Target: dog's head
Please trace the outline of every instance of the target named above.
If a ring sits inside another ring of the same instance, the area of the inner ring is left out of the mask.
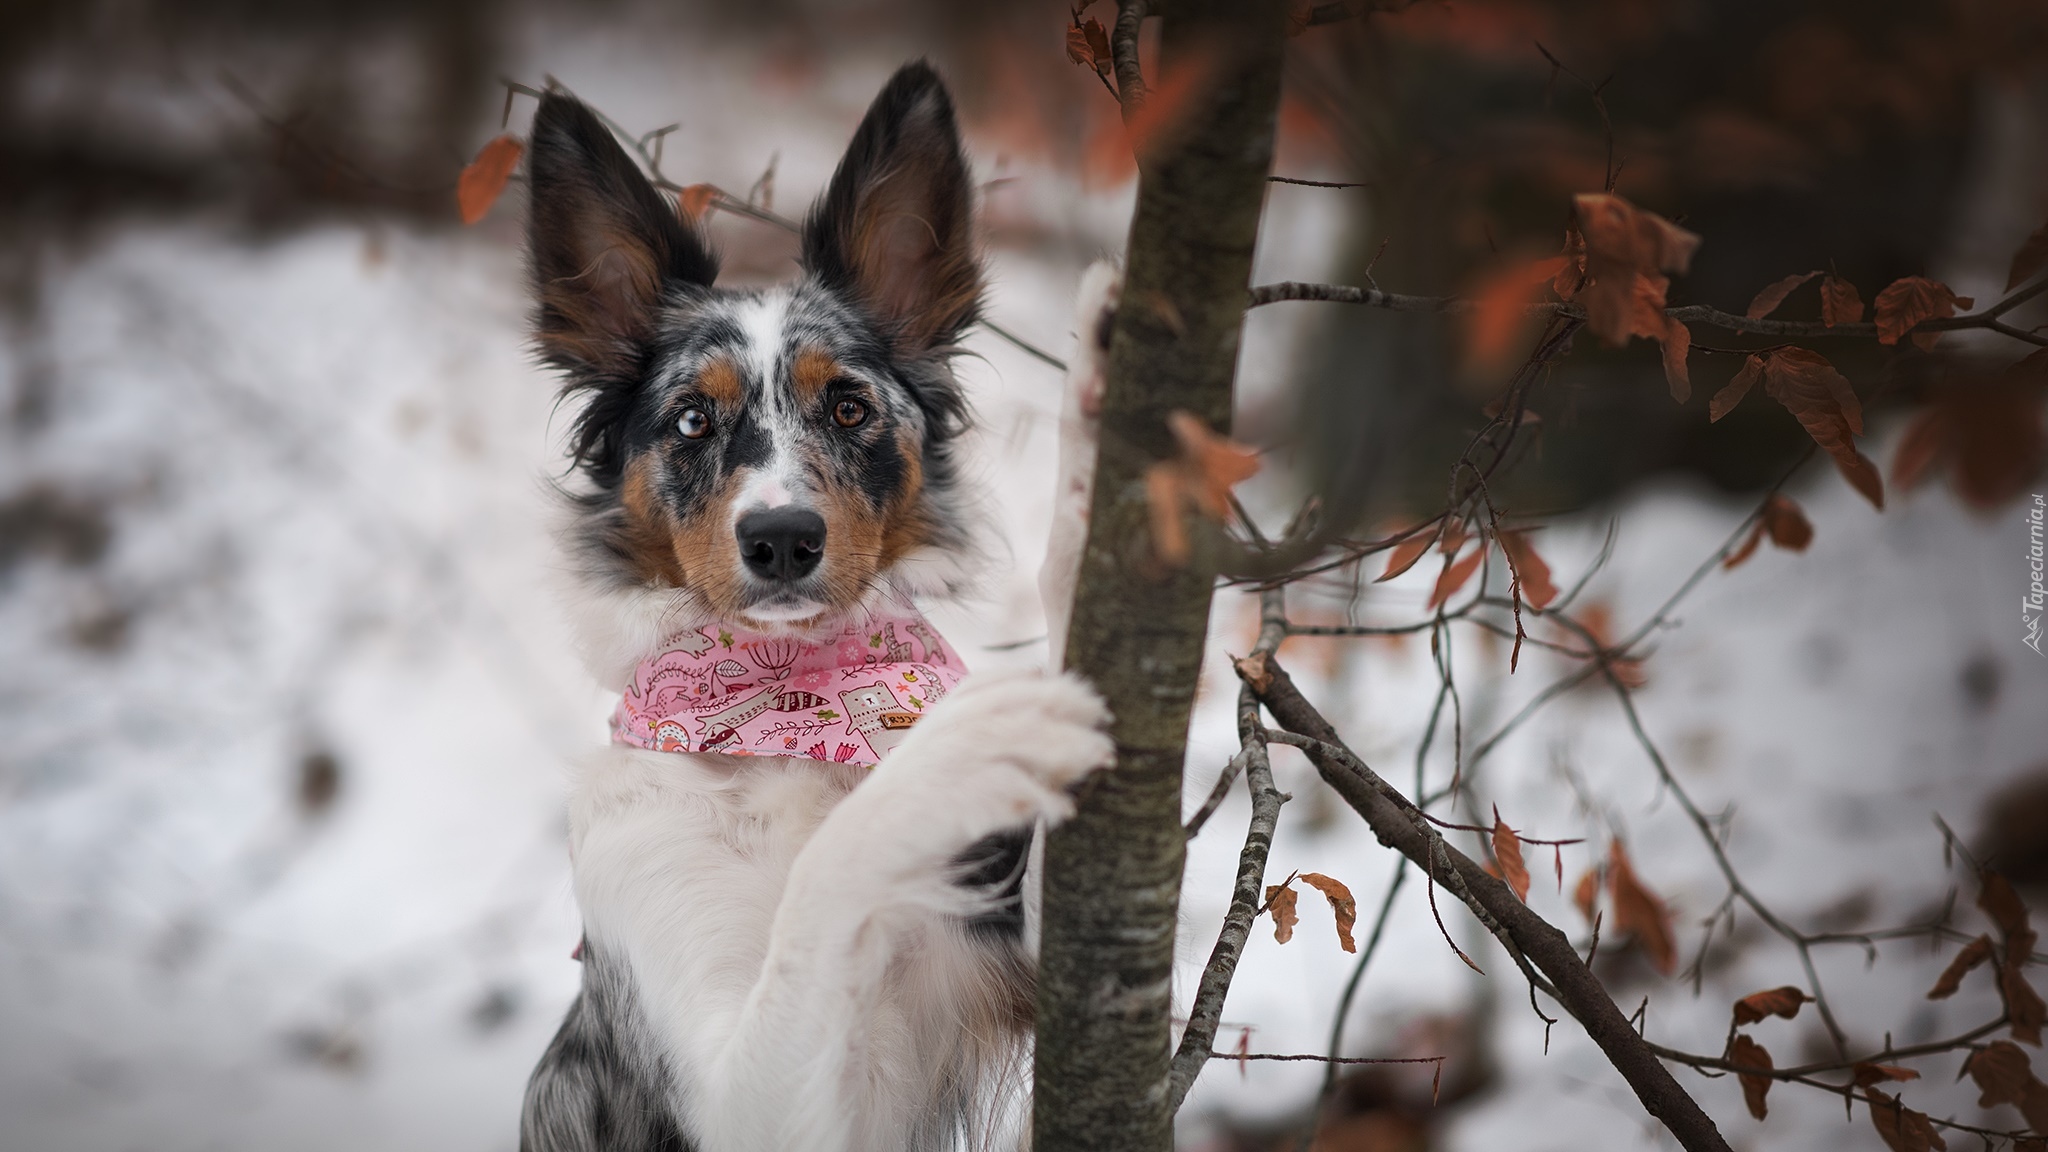
[[[764,292],[714,288],[718,264],[701,236],[646,179],[595,113],[565,94],[544,96],[532,129],[529,243],[541,354],[566,375],[565,395],[579,405],[570,445],[588,484],[577,500],[576,538],[599,577],[760,629],[801,628],[851,610],[881,588],[966,547],[948,446],[965,423],[965,405],[948,363],[958,336],[977,316],[982,279],[972,237],[972,188],[948,93],[928,65],[900,69],[877,97],[802,232],[802,279]]]

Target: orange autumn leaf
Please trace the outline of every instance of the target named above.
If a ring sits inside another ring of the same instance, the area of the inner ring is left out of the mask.
[[[705,182],[684,187],[677,195],[678,217],[686,224],[695,226],[702,220],[717,194],[716,187]]]
[[[1621,345],[1634,335],[1663,340],[1671,335],[1664,312],[1669,282],[1664,273],[1684,273],[1699,242],[1699,237],[1611,193],[1577,195],[1573,200],[1586,254],[1585,277],[1575,296],[1586,310],[1588,328],[1610,344]]]
[[[1463,586],[1478,568],[1485,554],[1484,544],[1461,559],[1447,566],[1440,575],[1427,605],[1427,610],[1434,611]]]
[[[1902,277],[1881,291],[1874,302],[1874,316],[1881,344],[1892,345],[1925,320],[1951,318],[1958,308],[1969,309],[1974,303],[1972,298],[1958,296],[1944,284],[1921,277]],[[1912,335],[1913,342],[1923,350],[1931,348],[1939,337],[1940,332],[1917,332]]]
[[[1814,534],[1812,526],[1797,503],[1781,494],[1775,493],[1766,498],[1760,520],[1775,546],[1790,551],[1803,551],[1811,542]]]
[[[461,172],[457,184],[457,201],[463,223],[472,226],[484,217],[501,194],[525,150],[522,142],[509,135],[501,135],[485,144],[475,157]]]
[[[1947,439],[1943,409],[1931,404],[1914,417],[1902,435],[1892,463],[1891,476],[1893,486],[1903,492],[1917,488],[1929,474]]]
[[[1617,839],[1611,843],[1608,874],[1608,891],[1614,905],[1616,929],[1634,937],[1656,971],[1668,977],[1676,967],[1676,950],[1670,910],[1637,878],[1622,841]]]
[[[1604,650],[1613,647],[1611,612],[1606,604],[1596,602],[1585,607],[1578,614],[1578,624],[1590,635],[1595,646]],[[1612,671],[1624,686],[1631,689],[1640,689],[1647,684],[1647,676],[1642,659],[1634,657],[1610,657]]]
[[[1513,352],[1515,337],[1529,325],[1528,305],[1539,299],[1543,288],[1564,271],[1568,260],[1563,255],[1513,263],[1492,272],[1467,294],[1472,306],[1466,314],[1467,357],[1481,372],[1503,368]]]
[[[1745,314],[1749,319],[1761,319],[1767,317],[1781,305],[1791,292],[1815,277],[1824,274],[1817,270],[1806,273],[1791,275],[1766,287],[1757,294],[1748,307]]]
[[[1186,411],[1176,410],[1168,415],[1167,423],[1179,444],[1189,484],[1187,493],[1196,507],[1218,521],[1230,515],[1230,490],[1238,483],[1257,473],[1260,466],[1257,452],[1211,431],[1200,418]]]
[[[1710,422],[1717,422],[1734,409],[1761,378],[1766,364],[1765,355],[1751,353],[1737,373],[1710,401],[1709,410]]]
[[[1958,991],[1963,977],[1993,956],[1994,944],[1989,935],[1981,935],[1965,946],[1951,961],[1941,974],[1933,988],[1927,994],[1927,999],[1946,999]]]
[[[1177,410],[1169,414],[1166,421],[1180,448],[1177,457],[1155,463],[1146,469],[1145,482],[1155,553],[1165,562],[1177,566],[1187,562],[1192,549],[1182,517],[1189,506],[1220,522],[1230,517],[1230,488],[1259,471],[1258,457],[1255,451],[1210,431],[1205,422],[1191,413]]]
[[[1742,369],[1710,403],[1710,421],[1717,421],[1734,408],[1760,379],[1766,391],[1797,418],[1818,446],[1827,451],[1845,478],[1876,507],[1883,508],[1883,486],[1875,465],[1855,448],[1854,438],[1863,432],[1861,405],[1848,381],[1819,353],[1800,347],[1786,347],[1748,356]]]
[[[1902,488],[1915,487],[1940,468],[1949,468],[1952,488],[1964,502],[1981,509],[1993,509],[2025,491],[2048,455],[2040,420],[2044,399],[2048,399],[2048,350],[2037,352],[1992,374],[1957,365],[1936,388],[1927,407],[1906,427],[1892,465],[1893,483]]]
[[[1091,17],[1084,23],[1078,22],[1068,27],[1066,39],[1067,54],[1073,63],[1088,67],[1100,74],[1108,73],[1113,64],[1113,55],[1105,27],[1099,20]]]
[[[2048,1132],[2048,1088],[2033,1072],[2028,1054],[2011,1041],[2000,1040],[1972,1053],[1966,1060],[1963,1069],[1980,1088],[1979,1106],[1988,1108],[2003,1104],[2016,1105],[2032,1128],[2039,1132]]]
[[[1671,317],[1665,317],[1665,330],[1661,338],[1661,357],[1669,391],[1675,402],[1681,404],[1688,402],[1691,394],[1691,386],[1688,361],[1691,342],[1691,332],[1683,322]]]
[[[1298,875],[1301,881],[1315,888],[1324,895],[1334,914],[1336,930],[1342,949],[1348,953],[1355,953],[1357,949],[1353,934],[1357,912],[1355,899],[1347,886],[1331,877],[1319,873],[1305,872]]]
[[[1495,821],[1491,835],[1494,856],[1499,863],[1502,878],[1515,893],[1518,898],[1525,901],[1530,885],[1530,877],[1522,856],[1520,839],[1514,831],[1502,821],[1496,807],[1494,811]]]
[[[1741,1026],[1758,1023],[1772,1014],[1789,1020],[1796,1017],[1802,1005],[1812,999],[1796,986],[1783,986],[1777,988],[1750,994],[1735,1002],[1733,1016],[1735,1025]]]
[[[1859,1088],[1882,1082],[1899,1082],[1920,1079],[1918,1071],[1900,1066],[1878,1064],[1867,1062],[1858,1062],[1853,1067],[1853,1084]]]
[[[2048,266],[2048,223],[2045,223],[2030,234],[2015,253],[2011,262],[2005,291],[2009,292],[2021,284],[2031,279]]]
[[[1274,922],[1274,935],[1276,942],[1284,944],[1290,941],[1298,921],[1297,902],[1298,894],[1290,887],[1294,876],[1279,885],[1267,886],[1265,896],[1265,907],[1272,915]]]
[[[1575,884],[1573,899],[1574,905],[1589,923],[1595,919],[1595,904],[1600,887],[1600,876],[1597,868],[1589,868]]]
[[[1498,540],[1518,583],[1521,600],[1533,608],[1541,610],[1554,600],[1558,591],[1552,581],[1550,569],[1528,540],[1526,530],[1501,532]]]
[[[1731,570],[1746,562],[1756,551],[1766,532],[1764,521],[1759,517],[1741,545],[1723,561],[1723,570]]]
[[[1384,582],[1396,578],[1414,566],[1436,540],[1435,533],[1417,532],[1393,548],[1389,553],[1385,571],[1375,582]]]
[[[1767,1051],[1746,1034],[1738,1034],[1730,1043],[1728,1060],[1740,1069],[1753,1069],[1767,1073],[1773,1069],[1773,1063]],[[1738,1073],[1745,1102],[1751,1115],[1758,1120],[1765,1120],[1767,1112],[1766,1099],[1773,1080],[1768,1076],[1745,1071]]]
[[[1864,314],[1864,303],[1853,284],[1830,273],[1823,280],[1821,290],[1823,324],[1828,327],[1859,322]]]
[[[1904,1106],[1900,1099],[1871,1087],[1864,1090],[1873,1126],[1892,1152],[1946,1152],[1946,1144],[1926,1115]]]

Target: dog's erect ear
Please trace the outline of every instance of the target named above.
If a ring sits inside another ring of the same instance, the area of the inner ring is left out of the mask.
[[[528,245],[538,304],[537,339],[548,360],[566,370],[616,376],[633,372],[666,288],[675,282],[709,286],[716,278],[718,264],[694,229],[684,225],[666,199],[652,187],[596,114],[575,98],[551,92],[540,101],[531,132]]]
[[[941,79],[929,65],[919,61],[901,68],[877,96],[855,134],[825,194],[812,211],[803,235],[803,262],[808,270],[829,287],[850,292],[890,333],[900,354],[915,355],[950,344],[978,315],[982,274],[974,252],[971,178],[960,143],[952,102]]]

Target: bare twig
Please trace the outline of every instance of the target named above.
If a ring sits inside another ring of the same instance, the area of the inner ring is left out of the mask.
[[[1223,1005],[1238,961],[1261,905],[1265,867],[1282,805],[1289,798],[1274,785],[1263,727],[1259,723],[1257,702],[1250,688],[1241,686],[1238,704],[1238,722],[1245,773],[1254,808],[1240,860],[1232,901],[1191,1005],[1188,1024],[1174,1058],[1169,1086],[1169,1111],[1177,1109],[1210,1056]],[[1261,658],[1275,650],[1286,635],[1278,590],[1261,598],[1261,629],[1252,655]]]
[[[1429,870],[1447,863],[1461,885],[1455,891],[1484,923],[1497,925],[1510,954],[1525,958],[1550,979],[1547,992],[1576,1017],[1651,1114],[1661,1120],[1688,1152],[1725,1151],[1728,1145],[1708,1116],[1671,1076],[1644,1039],[1635,1032],[1562,933],[1523,904],[1505,884],[1446,843],[1417,816],[1417,810],[1345,748],[1332,727],[1302,695],[1272,657],[1264,659],[1255,680],[1241,664],[1240,675],[1283,727],[1312,739],[1316,745],[1307,749],[1320,774],[1365,818],[1381,841]]]

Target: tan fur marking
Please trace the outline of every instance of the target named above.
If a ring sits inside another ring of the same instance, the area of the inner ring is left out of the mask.
[[[637,576],[650,583],[664,583],[678,588],[685,587],[687,576],[672,542],[673,525],[667,512],[654,492],[652,460],[643,456],[631,460],[626,466],[620,489],[620,501],[626,525],[623,543]]]
[[[829,353],[816,347],[806,347],[799,352],[791,369],[791,379],[801,407],[805,409],[815,408],[827,385],[844,374],[841,364]]]
[[[707,362],[698,375],[696,387],[702,394],[729,413],[737,410],[743,398],[743,386],[738,367],[728,358],[718,357]]]

